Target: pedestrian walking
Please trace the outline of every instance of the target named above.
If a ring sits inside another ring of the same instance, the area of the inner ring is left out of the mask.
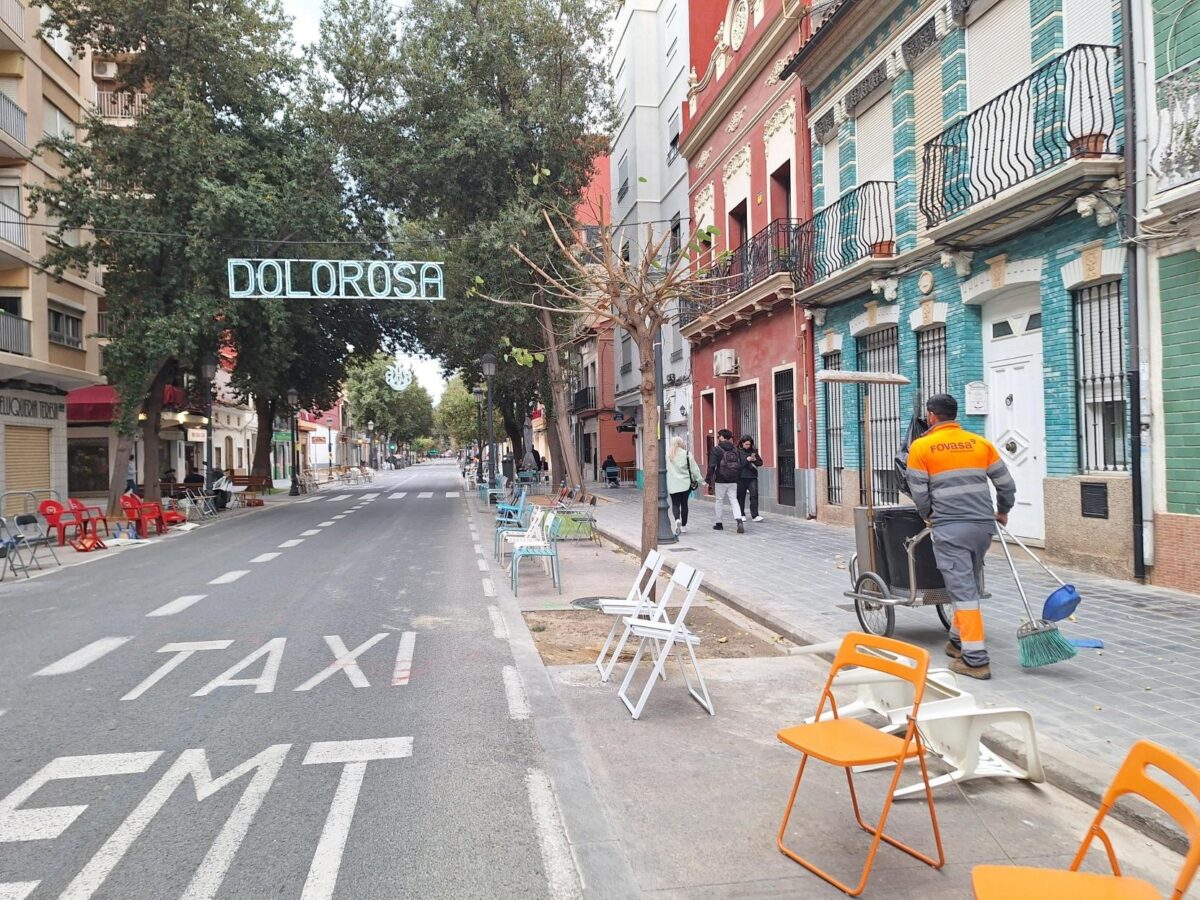
[[[762,463],[762,459],[755,447],[753,437],[744,434],[739,441],[738,449],[743,461],[737,489],[737,502],[743,513],[756,522],[762,522],[763,518],[759,513],[759,499],[758,470]]]
[[[127,476],[125,488],[125,493],[136,493],[137,485],[137,468],[135,455],[131,454],[128,461],[127,468]]]
[[[958,402],[949,394],[936,394],[925,403],[930,430],[912,443],[907,464],[907,482],[918,512],[931,524],[934,554],[954,606],[954,619],[945,653],[951,658],[950,669],[958,674],[982,680],[990,679],[990,664],[985,644],[979,586],[984,559],[996,530],[995,521],[1005,525],[1015,501],[1015,483],[993,444],[986,439],[963,429],[957,421]],[[988,481],[995,487],[996,498],[994,507]]]
[[[692,491],[696,490],[703,478],[700,468],[693,455],[686,449],[683,438],[677,436],[672,438],[670,449],[667,456],[667,487],[671,500],[672,517],[676,533],[685,533],[689,515],[689,497]]]
[[[709,453],[706,481],[715,495],[715,519],[714,530],[723,530],[723,504],[727,500],[732,510],[738,534],[744,533],[744,522],[743,513],[738,503],[737,492],[743,464],[741,455],[733,441],[733,433],[727,429],[721,429],[718,433],[718,442]]]

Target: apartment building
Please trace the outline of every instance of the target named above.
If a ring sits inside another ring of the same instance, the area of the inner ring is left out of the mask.
[[[103,292],[98,272],[66,272],[60,280],[38,269],[36,263],[48,251],[53,221],[44,210],[30,218],[26,185],[51,183],[61,171],[55,153],[35,155],[33,148],[44,136],[74,135],[94,92],[90,53],[79,57],[63,38],[35,36],[45,10],[25,6],[20,0],[0,0],[0,495],[50,489],[66,496],[68,480],[66,394],[71,389],[100,383],[99,310]],[[13,495],[4,503],[4,512],[16,508],[22,501]]]
[[[624,0],[616,5],[610,70],[620,118],[610,143],[612,218],[619,254],[634,265],[640,260],[648,225],[658,237],[668,236],[666,255],[677,255],[689,231],[687,166],[680,153],[683,107],[688,91],[689,41],[689,0]],[[688,423],[691,413],[689,344],[680,337],[676,311],[671,324],[663,332],[664,420],[666,437],[689,436]],[[615,401],[618,414],[640,435],[639,357],[630,336],[618,328],[614,336],[614,350],[618,354]],[[640,437],[636,457],[641,484]]]

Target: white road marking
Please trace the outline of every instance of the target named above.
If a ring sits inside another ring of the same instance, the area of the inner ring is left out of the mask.
[[[303,539],[292,539],[282,543],[278,546],[282,549],[286,549],[291,548],[303,543]]]
[[[338,520],[346,518],[344,514],[339,514],[332,517],[334,520]]]
[[[320,523],[319,522],[317,527],[320,528],[332,526],[335,522],[331,520],[328,520]]]
[[[411,758],[413,742],[411,737],[315,743],[310,746],[302,764],[342,763],[343,769],[315,851],[300,900],[328,900],[333,896],[344,850],[369,760]]]
[[[308,537],[317,535],[321,533],[319,529],[312,529],[301,532],[301,537]]]
[[[29,881],[27,882],[14,882],[0,883],[0,900],[25,900],[40,883],[40,881]]]
[[[525,775],[531,809],[536,827],[551,900],[578,900],[582,894],[569,845],[549,777],[544,771],[530,767]]]
[[[196,652],[210,650],[224,650],[233,644],[232,640],[173,643],[165,645],[156,652],[161,653],[175,653],[176,655],[165,663],[132,690],[120,699],[129,700],[135,699],[143,694],[160,680],[180,665]]]
[[[483,551],[482,546],[478,543],[474,543],[474,552],[479,556],[483,557]]]
[[[402,634],[396,660],[392,682],[392,686],[400,686],[408,684],[410,679],[415,646],[416,633],[409,631]]]
[[[251,563],[262,563],[271,561],[281,555],[279,552],[266,552],[250,560]]]
[[[488,571],[487,561],[484,559],[477,559],[477,564],[480,571],[484,572]]]
[[[521,682],[519,674],[514,666],[503,666],[502,673],[510,718],[514,720],[524,720],[529,718],[530,710],[524,688]]]
[[[507,640],[509,635],[506,624],[503,619],[502,615],[497,606],[489,606],[488,611],[492,624],[494,638]]]
[[[425,499],[432,498],[433,494],[432,492],[420,492],[418,495],[418,499]]]
[[[380,496],[378,492],[374,493],[367,493],[362,496],[362,499],[369,502],[374,500]]]
[[[485,597],[496,597],[496,591],[493,583],[490,578],[484,578],[482,581],[483,592]]]
[[[313,496],[297,502],[298,503],[309,503],[318,501],[324,498],[317,496]]]
[[[249,570],[234,570],[223,574],[214,579],[209,582],[210,585],[228,584],[238,580],[247,574],[249,574]]]
[[[402,499],[407,496],[407,492],[395,492],[390,495],[389,499],[397,500]]]
[[[173,615],[186,609],[195,603],[205,598],[208,595],[184,595],[146,614],[146,617],[157,617]]]
[[[105,637],[92,642],[57,661],[35,672],[33,676],[52,676],[72,673],[79,671],[132,639],[131,637]]]
[[[447,492],[445,495],[447,499],[456,499],[460,497],[460,493],[456,491],[451,492]]]
[[[328,497],[328,502],[337,502],[346,500],[351,498],[353,496],[350,494],[344,494],[329,498]]]
[[[336,635],[325,635],[324,639],[335,656],[334,662],[294,689],[296,691],[308,691],[338,671],[343,671],[355,688],[370,687],[369,682],[357,663],[356,658],[368,649],[388,636],[388,632],[377,634],[361,644],[352,651],[348,650],[340,637]]]
[[[221,674],[192,695],[194,697],[207,695],[219,687],[230,686],[255,686],[255,693],[269,693],[274,691],[276,681],[287,638],[274,638]],[[257,678],[235,679],[231,677],[251,665],[263,656],[268,656],[262,671]]]

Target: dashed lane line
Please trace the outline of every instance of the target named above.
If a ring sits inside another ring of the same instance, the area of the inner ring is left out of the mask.
[[[249,561],[252,563],[263,563],[271,561],[281,555],[279,552],[268,552],[259,555]]]
[[[371,493],[367,493],[362,496],[362,499],[369,502],[374,500],[380,496],[380,494],[376,492]]]
[[[338,502],[350,499],[354,495],[350,494],[342,494],[334,497],[328,498],[328,502]]]
[[[402,634],[396,660],[392,682],[393,686],[408,685],[411,675],[412,665],[415,647],[416,632],[409,631]]]
[[[284,542],[278,545],[281,549],[288,549],[297,546],[302,543],[303,543],[303,539],[292,539]]]
[[[397,500],[402,499],[407,496],[407,492],[395,492],[390,495],[389,499]]]
[[[433,492],[420,492],[418,495],[418,499],[428,499],[433,497]]]
[[[488,612],[492,623],[493,631],[493,636],[498,639],[507,640],[509,635],[508,630],[498,607],[494,606],[488,606]]]
[[[484,578],[482,581],[483,592],[485,597],[492,598],[496,596],[496,591],[493,583],[490,578]]]
[[[232,570],[221,575],[207,583],[211,585],[216,585],[232,583],[238,580],[247,574],[249,574],[249,570]]]
[[[335,522],[331,520],[328,520],[320,523],[319,522],[317,527],[320,528],[332,526]]]
[[[345,518],[345,514],[339,514],[332,517],[335,520],[339,520]]]
[[[460,497],[460,493],[456,491],[446,492],[446,499],[457,499]]]
[[[159,617],[172,615],[181,612],[207,596],[208,595],[185,595],[175,599],[152,611],[146,614],[146,617]]]
[[[301,532],[301,537],[309,537],[317,535],[321,533],[319,529],[310,529],[305,531]]]
[[[122,637],[105,637],[92,642],[71,653],[59,660],[35,672],[33,676],[53,676],[72,673],[79,671],[131,640],[131,635]]]
[[[480,571],[487,572],[488,568],[487,563],[485,559],[478,559],[477,562]]]
[[[549,776],[541,769],[529,768],[526,774],[526,783],[530,805],[537,832],[549,894],[552,900],[579,900],[582,895],[571,851]]]
[[[502,675],[510,718],[514,720],[524,720],[529,718],[530,710],[524,688],[521,682],[519,674],[514,666],[503,666]]]

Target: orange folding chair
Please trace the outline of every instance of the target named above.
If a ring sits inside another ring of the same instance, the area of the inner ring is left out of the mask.
[[[1143,880],[1122,875],[1110,838],[1102,827],[1102,822],[1114,804],[1124,795],[1133,794],[1162,809],[1180,826],[1189,841],[1189,850],[1170,896],[1173,900],[1181,900],[1195,877],[1200,860],[1200,817],[1193,805],[1200,800],[1200,770],[1172,752],[1148,740],[1141,740],[1134,744],[1104,796],[1100,807],[1069,869],[1059,870],[1009,866],[976,866],[972,872],[974,894],[980,900],[1005,900],[1009,898],[1067,900],[1082,898],[1093,900],[1156,900],[1161,896],[1154,886]],[[1113,875],[1078,871],[1094,838],[1099,838],[1105,849]],[[1152,767],[1173,778],[1193,795],[1191,803],[1147,773]]]
[[[860,633],[849,633],[845,637],[834,661],[817,708],[815,721],[780,730],[777,739],[803,753],[776,842],[781,852],[810,871],[851,896],[858,896],[866,887],[880,842],[884,842],[935,868],[942,868],[945,860],[926,763],[926,750],[917,727],[917,717],[925,686],[930,657],[926,650],[897,640]],[[858,826],[874,837],[857,885],[851,887],[787,848],[784,839],[801,781],[810,757],[844,769],[854,813]],[[878,671],[913,684],[914,694],[907,727],[903,735],[882,732],[854,718],[840,718],[832,688],[833,680],[840,670],[851,666]],[[919,760],[937,852],[936,860],[884,833],[886,822],[905,763],[914,756]],[[868,824],[863,818],[859,807],[852,771],[855,766],[894,764],[895,768],[877,825]],[[833,718],[821,721],[827,702]]]

